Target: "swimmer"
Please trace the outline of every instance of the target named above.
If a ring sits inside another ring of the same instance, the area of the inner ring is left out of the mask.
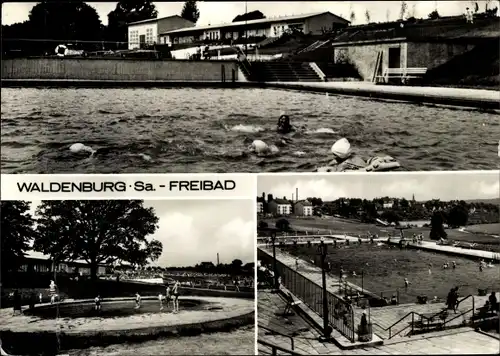
[[[277,126],[277,130],[279,133],[286,134],[295,131],[295,130],[291,124],[290,125],[290,120],[289,116],[284,113],[286,112],[281,112],[281,114],[279,118]]]
[[[141,297],[139,293],[137,291],[135,298],[135,305],[136,303],[135,309],[139,309],[141,305]]]
[[[408,280],[407,278],[404,279],[405,289],[408,289],[409,285],[411,284]]]
[[[96,311],[100,311],[101,309],[101,299],[99,294],[94,300],[95,304],[95,309]]]
[[[174,313],[178,313],[179,311],[179,285],[180,285],[179,281],[176,281],[172,289],[173,301],[173,311]]]

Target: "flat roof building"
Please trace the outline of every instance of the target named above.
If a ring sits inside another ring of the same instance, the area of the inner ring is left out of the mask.
[[[195,26],[196,24],[177,15],[167,17],[150,19],[134,22],[128,24],[128,49],[137,49],[149,45],[160,43],[159,33],[162,33],[182,28],[187,28]]]
[[[176,44],[189,43],[194,43],[209,40],[213,41],[236,40],[243,38],[262,37],[279,37],[289,30],[297,30],[307,34],[322,34],[331,30],[348,26],[350,22],[328,11],[326,12],[321,12],[297,15],[235,22],[216,25],[198,26],[187,26],[184,28],[173,29],[159,32],[160,43]]]

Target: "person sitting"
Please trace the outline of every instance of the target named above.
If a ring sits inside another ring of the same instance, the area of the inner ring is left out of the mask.
[[[498,311],[499,309],[499,304],[497,299],[496,296],[495,292],[491,292],[491,293],[488,299],[490,305],[490,309],[493,311]]]
[[[294,127],[290,124],[290,120],[289,116],[282,112],[280,116],[278,121],[277,130],[278,132],[283,134],[287,134],[294,131]]]

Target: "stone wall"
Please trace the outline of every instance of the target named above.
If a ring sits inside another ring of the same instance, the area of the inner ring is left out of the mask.
[[[179,81],[222,82],[222,73],[225,73],[225,80],[229,82],[232,78],[234,69],[235,80],[238,81],[238,66],[236,61],[206,61],[160,60],[114,59],[68,58],[20,58],[2,60],[1,79],[56,79],[110,81]]]
[[[380,43],[376,44],[362,45],[339,47],[335,47],[335,63],[342,57],[344,57],[350,61],[357,69],[364,81],[372,81],[378,54],[382,50],[382,71],[388,67],[388,58],[389,48],[397,47],[401,47],[401,66],[404,66],[406,62],[406,43]]]
[[[389,43],[365,44],[337,47],[335,49],[335,61],[338,62],[342,57],[348,59],[358,70],[363,80],[368,81],[372,80],[379,51],[382,51],[382,65],[381,74],[388,66],[388,60],[389,48],[401,47],[400,68],[425,67],[429,70],[445,63],[454,57],[464,53],[472,49],[475,45],[465,44],[411,42],[407,43],[403,42],[400,43]]]
[[[408,60],[407,67],[425,67],[429,70],[437,67],[445,63],[454,57],[473,49],[474,45],[470,44],[437,43],[417,42],[419,43],[408,43]]]

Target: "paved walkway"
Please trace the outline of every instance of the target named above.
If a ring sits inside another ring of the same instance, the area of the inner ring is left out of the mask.
[[[239,298],[231,298],[197,297],[193,296],[184,298],[188,300],[199,299],[211,303],[210,307],[219,307],[223,309],[203,310],[191,310],[183,311],[181,308],[180,313],[176,314],[169,312],[147,313],[134,315],[123,317],[109,318],[93,317],[79,318],[43,319],[38,317],[25,315],[13,315],[12,308],[6,308],[0,309],[0,331],[10,330],[16,332],[23,332],[50,331],[59,330],[66,333],[84,334],[104,331],[127,330],[154,327],[165,327],[222,320],[244,315],[255,310],[255,301]],[[135,305],[130,297],[131,309]],[[181,301],[184,297],[180,297]]]
[[[461,256],[476,258],[480,258],[488,260],[500,261],[500,253],[493,252],[489,251],[469,249],[447,245],[439,245],[433,241],[423,241],[417,244],[412,243],[410,239],[406,239],[411,247],[420,249],[446,253]],[[359,238],[353,236],[330,234],[326,234],[324,235],[293,235],[276,237],[278,241],[282,241],[286,244],[292,244],[296,240],[298,244],[319,243],[323,239],[325,243],[332,244],[334,239],[337,240],[348,240],[351,242],[357,243]],[[400,240],[400,237],[391,237],[390,244],[399,244]],[[380,237],[373,240],[376,242],[386,242],[388,237]],[[260,245],[266,245],[265,240],[259,239]],[[370,240],[366,238],[362,238],[364,243]]]
[[[370,317],[371,321],[374,325],[374,332],[383,339],[389,338],[389,332],[388,328],[410,312],[414,312],[426,315],[438,313],[445,308],[445,304],[441,301],[440,303],[418,304],[406,304],[395,306],[389,306],[377,308],[370,308]],[[320,268],[299,258],[298,263],[298,271],[307,278],[318,285],[322,285],[321,281],[322,277]],[[277,249],[276,254],[277,260],[295,270],[296,257],[292,255]],[[339,294],[339,279],[331,275],[327,275],[327,290],[334,294]],[[458,315],[462,312],[469,311],[472,307],[472,299],[470,298],[461,303],[458,309]],[[392,329],[392,333],[396,333],[408,326],[412,316],[409,316]],[[488,296],[474,296],[475,309],[482,306],[488,298]],[[456,326],[461,325],[466,317],[471,317],[471,312],[448,323],[449,326]],[[355,325],[359,325],[361,314],[361,308],[354,307],[355,319]],[[272,249],[263,247],[258,248],[272,257]],[[453,318],[453,313],[450,313],[448,319]],[[405,335],[404,331],[401,336]],[[500,295],[496,298],[500,299]]]
[[[499,340],[474,331],[469,328],[457,330],[449,330],[433,334],[432,338],[425,335],[401,339],[391,343],[373,347],[348,350],[342,350],[332,343],[323,343],[319,341],[320,333],[300,317],[296,315],[285,317],[275,315],[282,312],[286,304],[280,295],[264,291],[258,291],[258,324],[282,334],[293,336],[294,351],[306,355],[390,355],[413,354],[429,355],[436,354],[499,354]],[[258,330],[258,338],[287,349],[292,349],[290,337],[275,334],[261,327]],[[270,354],[270,349],[259,344],[259,355]]]
[[[495,90],[437,87],[407,86],[383,85],[376,85],[370,82],[364,82],[352,81],[350,82],[271,82],[265,83],[271,86],[281,88],[299,89],[309,91],[331,92],[332,93],[349,95],[370,96],[397,100],[435,103],[449,105],[495,109],[496,110],[500,109],[500,92]]]

